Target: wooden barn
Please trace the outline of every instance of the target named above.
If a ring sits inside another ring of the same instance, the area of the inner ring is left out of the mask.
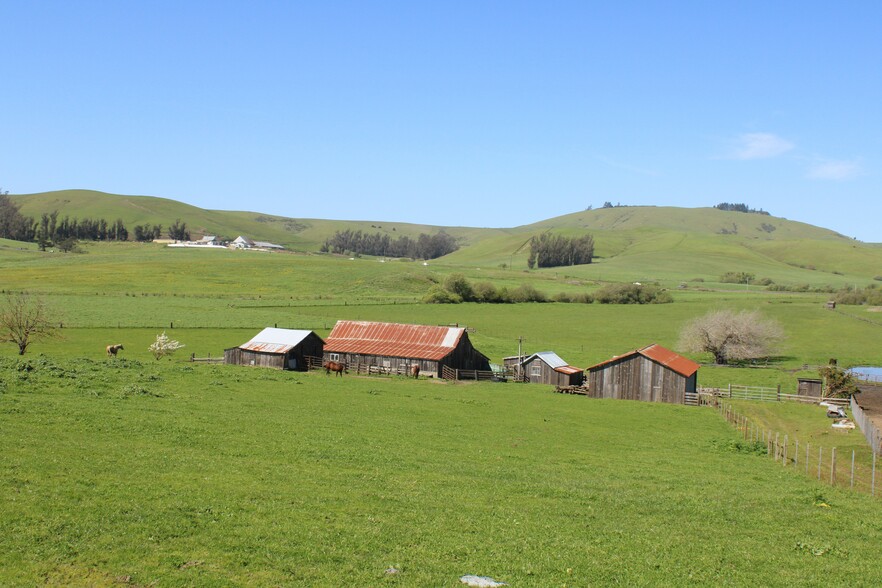
[[[809,378],[797,378],[798,383],[797,390],[797,395],[817,398],[821,398],[823,395],[823,382],[821,379]]]
[[[597,398],[611,398],[685,404],[687,393],[696,394],[698,364],[667,349],[656,344],[648,346],[611,359],[588,368],[589,374],[589,396]]]
[[[306,357],[322,357],[324,341],[312,331],[274,328],[266,328],[245,344],[224,351],[224,363],[229,364],[254,366],[305,371],[307,367]]]
[[[463,370],[490,370],[489,359],[473,347],[465,329],[460,327],[434,326],[343,320],[337,322],[326,340],[323,356],[325,360],[343,362],[351,369],[356,366],[370,366],[385,369],[392,373],[408,373],[410,365],[419,365],[421,374],[440,378],[442,367]]]
[[[520,380],[526,382],[548,384],[559,386],[580,386],[584,381],[584,370],[571,366],[556,354],[550,351],[545,351],[522,357],[514,356],[503,358],[503,364],[507,372],[514,374],[516,378],[520,375]]]

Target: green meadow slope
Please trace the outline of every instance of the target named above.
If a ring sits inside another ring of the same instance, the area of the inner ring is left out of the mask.
[[[588,210],[513,228],[471,228],[383,222],[286,218],[254,212],[206,210],[168,199],[144,196],[122,196],[84,190],[63,191],[13,196],[23,213],[34,217],[56,209],[61,216],[121,219],[130,227],[146,223],[167,226],[177,218],[186,222],[193,235],[215,234],[230,238],[243,234],[256,239],[277,242],[297,251],[315,252],[333,232],[346,229],[388,233],[392,237],[444,230],[456,238],[461,249],[435,262],[450,268],[500,268],[526,269],[530,237],[547,231],[570,236],[591,234],[595,240],[597,260],[590,265],[548,269],[541,272],[570,275],[575,279],[601,281],[657,281],[669,286],[688,281],[716,282],[724,272],[745,272],[783,284],[840,287],[867,283],[882,273],[882,245],[862,243],[826,229],[773,216],[724,211],[711,208],[686,209],[673,207],[633,206]]]

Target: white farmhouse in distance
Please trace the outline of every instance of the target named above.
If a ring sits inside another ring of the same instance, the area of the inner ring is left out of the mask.
[[[285,248],[280,245],[268,242],[259,241],[255,241],[247,237],[239,235],[236,239],[232,241],[231,246],[238,249],[273,249],[282,250]]]

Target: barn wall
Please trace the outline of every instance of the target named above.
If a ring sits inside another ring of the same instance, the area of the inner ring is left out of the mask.
[[[682,404],[685,400],[685,391],[694,392],[697,379],[695,374],[687,378],[641,355],[632,355],[590,371],[589,378],[589,395],[593,397],[675,403]]]
[[[224,358],[224,363],[230,364],[281,369],[285,368],[287,363],[285,354],[276,354],[262,353],[240,349],[241,348],[225,349]]]
[[[429,360],[416,358],[406,358],[390,356],[383,356],[349,353],[339,353],[339,361],[344,362],[350,369],[355,369],[357,365],[368,366],[388,367],[389,371],[409,373],[409,367],[417,363],[420,367],[420,371],[421,375],[438,377],[439,368],[439,362],[433,360]],[[323,357],[324,362],[330,360],[331,352],[324,352]]]
[[[463,333],[456,348],[449,354],[440,361],[440,365],[445,365],[453,369],[489,371],[490,367],[489,363],[489,359],[475,349],[468,337],[468,333]]]

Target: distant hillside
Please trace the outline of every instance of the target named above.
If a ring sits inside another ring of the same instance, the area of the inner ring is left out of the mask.
[[[194,239],[205,233],[233,239],[241,234],[254,239],[280,243],[294,250],[317,251],[326,238],[338,230],[347,229],[387,233],[393,237],[401,235],[416,236],[420,233],[434,233],[443,228],[438,226],[371,221],[352,221],[309,219],[297,219],[244,211],[222,211],[206,210],[173,200],[157,197],[116,195],[86,190],[66,190],[32,194],[12,195],[13,201],[19,204],[22,214],[38,218],[42,213],[57,210],[60,216],[102,218],[110,220],[122,219],[131,234],[135,225],[148,224],[161,224],[164,230],[178,218],[186,223]],[[488,232],[493,233],[492,229],[474,229],[458,227],[449,227],[443,229],[464,243],[468,243],[476,233]]]
[[[202,234],[214,234],[232,239],[239,235],[279,243],[298,251],[315,251],[336,231],[347,229],[386,233],[393,238],[445,231],[455,237],[461,249],[436,261],[454,266],[489,268],[503,266],[525,269],[530,237],[548,231],[571,236],[589,233],[594,237],[596,260],[591,265],[546,269],[542,272],[564,272],[578,279],[613,280],[714,281],[727,271],[746,272],[784,284],[828,284],[836,286],[867,282],[882,274],[882,245],[858,242],[826,229],[773,216],[720,210],[711,207],[690,209],[671,207],[629,206],[582,211],[519,227],[495,229],[439,226],[403,223],[288,218],[252,212],[206,210],[169,199],[145,196],[124,196],[84,190],[63,191],[11,196],[24,214],[36,217],[56,209],[62,216],[122,219],[131,232],[136,224],[160,224],[166,227],[177,219],[186,222],[194,238]]]

